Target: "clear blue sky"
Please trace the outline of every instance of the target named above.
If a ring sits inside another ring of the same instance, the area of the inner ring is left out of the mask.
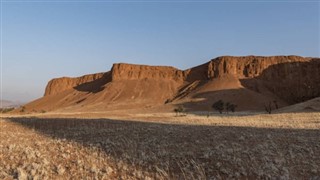
[[[2,62],[3,86],[1,90],[4,99],[28,101],[42,96],[47,82],[54,77],[69,76],[78,76],[91,73],[108,71],[114,62],[121,62],[156,65],[169,65],[184,69],[204,63],[215,57],[225,55],[295,55],[319,57],[319,7],[319,2],[291,2],[287,1],[277,2],[177,2],[73,2],[35,2],[24,2],[2,1]]]

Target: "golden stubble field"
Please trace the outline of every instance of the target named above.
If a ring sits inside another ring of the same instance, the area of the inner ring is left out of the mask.
[[[301,179],[320,179],[320,113],[257,114],[240,113],[225,115],[213,114],[209,117],[204,114],[191,114],[177,117],[172,113],[160,113],[128,114],[124,112],[110,113],[50,113],[19,116],[2,116],[0,122],[0,179],[143,179]]]

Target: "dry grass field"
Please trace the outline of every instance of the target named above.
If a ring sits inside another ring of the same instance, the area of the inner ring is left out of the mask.
[[[185,116],[176,117],[173,113],[126,114],[124,111],[112,114],[108,113],[37,114],[26,116],[3,116],[0,121],[0,179],[320,179],[320,113],[288,113],[268,115],[242,113],[226,115],[212,114],[209,118],[205,114],[189,114]]]

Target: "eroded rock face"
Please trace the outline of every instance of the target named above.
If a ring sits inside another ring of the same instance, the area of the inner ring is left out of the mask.
[[[148,80],[148,87],[138,87],[142,90],[152,91],[152,88],[156,88],[156,82],[160,82],[166,84],[175,84],[170,87],[170,94],[162,96],[166,98],[173,95],[175,90],[179,94],[183,86],[187,86],[197,81],[197,84],[202,85],[213,79],[233,76],[240,81],[243,87],[254,91],[258,93],[263,93],[260,89],[266,89],[270,92],[289,104],[300,102],[316,97],[320,96],[320,58],[305,58],[297,56],[272,56],[268,57],[256,56],[246,56],[240,57],[224,56],[213,59],[206,63],[196,67],[185,70],[180,70],[173,67],[163,66],[157,66],[135,65],[122,63],[114,64],[110,72],[87,75],[76,78],[72,78],[64,77],[51,80],[46,87],[45,96],[54,95],[66,90],[73,88],[79,91],[84,91],[93,93],[102,91],[107,83],[122,81],[140,81]],[[144,99],[143,94],[138,94],[140,98]],[[109,94],[114,92],[105,92]]]
[[[226,75],[232,75],[236,76],[240,78],[252,78],[260,76],[269,66],[276,65],[284,63],[305,62],[310,61],[310,58],[305,58],[297,56],[270,56],[272,57],[253,56],[236,57],[228,56],[224,56],[211,60],[208,64],[207,75],[209,79],[212,78],[217,78]]]
[[[293,104],[309,100],[320,96],[320,59],[312,59],[307,61],[299,61],[288,63],[284,63],[276,65],[272,65],[264,71],[261,74],[258,78],[264,83],[267,88],[275,94],[283,99],[285,99],[289,104]]]
[[[222,77],[226,75],[232,75],[238,77],[239,79],[246,78],[254,78],[260,76],[264,70],[265,70],[270,66],[285,63],[305,62],[309,62],[312,58],[305,58],[298,56],[272,56],[268,57],[258,56],[244,56],[240,57],[230,56],[224,56],[213,59],[202,65],[185,70],[182,74],[185,81],[192,82],[198,80],[210,80],[210,79]]]
[[[136,80],[143,79],[166,80],[183,81],[184,77],[182,71],[172,67],[162,66],[156,66],[136,65],[120,63],[118,64],[114,64],[111,71],[112,73],[112,81],[123,80]]]
[[[258,85],[259,86],[263,86],[269,89],[273,93],[290,104],[292,104],[308,100],[320,96],[320,58],[305,58],[297,56],[282,56],[262,57],[258,56],[236,57],[225,56],[214,59],[208,63],[208,79],[218,78],[227,75],[232,75],[240,79],[243,86],[255,91],[260,92]]]
[[[68,77],[56,78],[49,81],[47,86],[46,87],[45,93],[44,96],[52,95],[57,94],[68,89],[75,87],[82,84],[96,80],[100,78],[105,74],[103,73],[99,73],[95,74],[85,75],[84,76],[73,78]]]

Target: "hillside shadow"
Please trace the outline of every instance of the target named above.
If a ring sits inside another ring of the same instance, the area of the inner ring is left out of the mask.
[[[229,102],[238,105],[235,111],[250,111],[265,112],[265,106],[271,103],[273,111],[280,113],[282,112],[276,110],[286,106],[306,101],[320,96],[320,58],[315,58],[307,62],[300,62],[282,63],[270,66],[263,71],[259,76],[252,78],[248,77],[255,73],[253,68],[248,67],[243,73],[247,78],[240,79],[240,83],[245,88],[233,89],[229,89],[199,93],[191,97],[196,100],[178,104],[178,106],[183,106],[188,112],[208,110],[208,112],[213,111],[212,106],[213,103],[221,99],[225,102]],[[314,112],[311,108],[299,111],[301,112]]]
[[[56,119],[34,118],[9,118],[8,121],[18,124],[41,133],[54,139],[65,139],[69,141],[76,142],[86,147],[96,147],[101,150],[117,162],[123,161],[134,168],[153,173],[160,169],[166,170],[171,178],[183,179],[186,173],[198,173],[200,167],[207,178],[220,176],[223,177],[228,177],[216,163],[222,163],[224,168],[236,171],[240,168],[245,168],[245,172],[253,177],[256,170],[251,169],[261,166],[263,168],[265,158],[270,159],[281,158],[271,153],[281,154],[294,166],[290,169],[290,173],[299,177],[299,173],[304,173],[304,177],[312,174],[311,169],[311,165],[304,165],[300,167],[306,158],[320,164],[320,156],[316,156],[308,153],[311,149],[314,154],[320,154],[320,149],[316,147],[320,145],[320,130],[296,129],[264,128],[246,127],[224,126],[188,125],[178,124],[169,124],[150,122],[141,122],[126,120],[98,119]],[[308,148],[309,151],[299,151],[299,155],[293,160],[289,152],[295,147],[303,148]],[[251,152],[257,160],[254,160],[246,153]],[[235,162],[234,159],[241,159],[241,162]],[[280,166],[286,166],[289,164],[283,164]],[[120,172],[122,167],[118,167]],[[181,168],[182,164],[186,167]],[[271,154],[267,154],[270,150]]]
[[[73,88],[76,90],[89,93],[97,93],[103,90],[104,89],[104,85],[110,82],[111,82],[111,71],[104,73],[102,77],[93,81],[81,84]]]
[[[309,100],[320,96],[320,58],[315,58],[307,62],[296,62],[275,64],[270,66],[266,69],[258,76],[254,78],[243,79],[239,80],[244,87],[259,93],[263,92],[265,88],[276,95],[281,99],[291,105]],[[249,67],[243,74],[247,76],[252,71]]]
[[[237,105],[236,112],[242,111],[243,112],[254,112],[256,113],[264,111],[264,107],[265,103],[269,101],[266,96],[252,92],[250,90],[242,88],[237,89],[231,89],[212,91],[200,93],[192,96],[193,100],[186,102],[181,103],[177,106],[182,106],[188,112],[194,112],[201,111],[205,110],[209,112],[213,112],[212,104],[217,101],[221,100],[225,103],[229,102],[230,103]],[[280,107],[284,106],[281,103]],[[268,97],[271,99],[273,98]]]
[[[207,67],[207,63],[200,65],[187,70],[186,71],[188,75],[187,74],[186,81],[187,81],[191,83],[192,82],[202,80],[208,80],[208,78],[206,72]]]

